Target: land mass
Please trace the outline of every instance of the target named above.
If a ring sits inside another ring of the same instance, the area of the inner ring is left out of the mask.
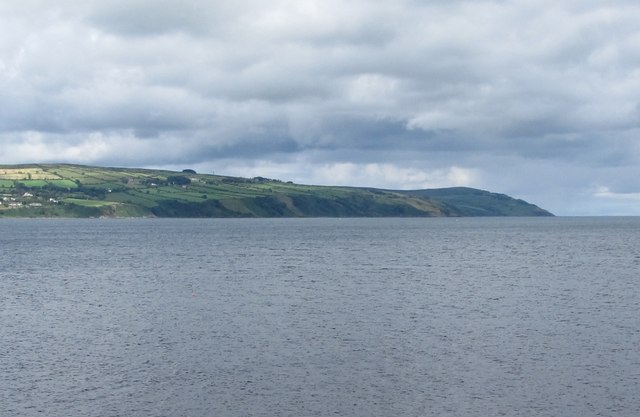
[[[102,167],[66,164],[30,164],[26,165],[0,165],[0,217],[452,217],[475,216],[553,216],[549,212],[535,205],[501,194],[465,187],[419,190],[392,190],[357,187],[303,185],[260,177],[246,178],[197,173],[189,168],[181,172],[147,169]]]

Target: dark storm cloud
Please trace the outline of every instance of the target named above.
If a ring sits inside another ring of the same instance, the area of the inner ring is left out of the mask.
[[[233,1],[118,0],[105,2],[26,0],[0,3],[0,157],[7,163],[39,160],[172,167],[190,165],[222,173],[280,176],[303,182],[335,182],[387,187],[466,185],[482,187],[529,199],[558,212],[613,212],[617,203],[626,210],[637,201],[639,192],[640,146],[636,138],[640,127],[640,32],[637,28],[640,6],[630,1],[415,1],[411,0],[353,1]]]

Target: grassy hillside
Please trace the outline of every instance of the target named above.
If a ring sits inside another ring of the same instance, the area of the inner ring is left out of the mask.
[[[434,199],[454,208],[455,215],[460,216],[541,216],[550,215],[547,211],[520,199],[515,199],[503,194],[492,193],[487,191],[465,187],[452,187],[452,188],[406,191],[397,191],[403,194],[416,197]]]
[[[371,217],[502,216],[538,216],[551,214],[531,204],[502,195],[469,188],[457,188],[433,190],[400,191],[363,188],[301,185],[258,177],[249,179],[196,173],[190,170],[180,172],[127,168],[110,168],[63,164],[0,165],[0,217],[140,217],[144,216],[173,217]]]

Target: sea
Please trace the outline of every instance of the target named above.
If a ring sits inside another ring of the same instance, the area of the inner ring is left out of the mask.
[[[2,219],[0,223],[0,417],[50,417],[347,416],[351,417],[470,416],[636,417],[640,415],[640,217],[559,217],[549,218],[163,219]]]

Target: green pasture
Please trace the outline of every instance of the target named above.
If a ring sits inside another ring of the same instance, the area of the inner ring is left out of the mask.
[[[66,198],[62,200],[65,203],[77,205],[85,207],[97,207],[112,206],[116,203],[110,201],[92,200],[73,198]]]
[[[126,191],[128,192],[118,192],[110,193],[107,197],[109,201],[134,205],[139,205],[148,208],[154,207],[158,205],[158,201],[163,199],[154,198],[152,194],[146,194],[138,192]]]
[[[45,180],[19,180],[21,181],[17,181],[17,183],[30,188],[40,188],[45,186],[49,183]]]
[[[51,180],[24,180],[16,181],[16,183],[28,188],[40,188],[44,187],[48,185],[63,189],[73,189],[77,188],[77,184],[73,181],[68,179],[55,179]]]
[[[47,183],[58,188],[65,188],[74,189],[78,187],[77,183],[74,181],[67,179],[61,179],[57,180],[48,180]]]

